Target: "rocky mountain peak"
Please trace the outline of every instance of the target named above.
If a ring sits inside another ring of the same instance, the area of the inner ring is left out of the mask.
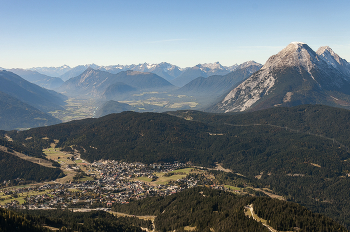
[[[96,74],[98,71],[99,73],[99,71],[92,68],[93,67],[88,67],[79,77],[78,75],[79,79],[79,83],[83,83],[87,80],[92,76]]]
[[[322,57],[325,62],[326,60],[326,62],[334,67],[338,66],[337,65],[334,61],[335,61],[339,64],[342,65],[342,58],[340,58],[338,54],[337,54],[328,46],[323,46],[319,48],[316,53],[321,57]]]
[[[343,59],[330,48],[331,47],[326,46],[322,46],[316,52],[319,57],[329,65],[339,70],[342,74],[346,76],[349,81],[350,79],[350,64],[344,59]]]
[[[323,54],[323,53],[327,52],[333,55],[336,53],[328,46],[321,46],[317,51],[316,53],[319,55]]]
[[[282,105],[290,105],[297,104],[297,102],[325,104],[334,104],[332,98],[336,100],[335,104],[339,104],[339,99],[332,96],[324,97],[329,94],[324,91],[339,91],[343,93],[348,94],[350,75],[350,68],[348,68],[349,63],[342,59],[337,55],[328,47],[324,47],[320,48],[318,54],[311,49],[307,44],[300,42],[292,42],[277,54],[270,57],[262,68],[251,76],[245,81],[235,88],[220,102],[216,105],[216,109],[222,112],[243,111],[252,108],[263,108]],[[340,66],[338,61],[340,61],[344,64]],[[349,72],[349,76],[344,74]]]
[[[262,65],[252,60],[250,61],[248,61],[241,64],[237,66],[237,69],[241,69],[246,68],[252,66],[257,66],[261,67]]]
[[[316,53],[306,44],[301,42],[292,42],[277,54],[273,56],[271,56],[263,67],[262,69],[266,69],[277,68],[281,66],[301,66],[305,68],[305,70],[309,71],[312,67],[314,62],[318,62],[318,58]]]

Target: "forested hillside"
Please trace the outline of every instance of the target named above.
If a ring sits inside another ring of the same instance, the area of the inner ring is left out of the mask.
[[[0,151],[0,180],[1,182],[10,180],[14,180],[18,178],[23,179],[27,181],[34,181],[38,182],[57,179],[61,175],[59,174],[63,175],[62,171],[58,168],[50,168],[39,165],[19,158],[13,155]]]
[[[237,125],[269,124],[285,127],[303,132],[311,133],[324,136],[329,138],[333,138],[350,147],[350,110],[321,105],[299,105],[301,106],[289,107],[277,107],[264,110],[244,113],[218,114],[214,114],[197,111],[183,111],[169,112],[169,114],[185,118],[189,117],[196,121],[212,124],[222,124],[227,123]]]
[[[122,232],[139,232],[144,231],[139,227],[151,228],[151,222],[129,217],[117,217],[106,212],[100,211],[81,213],[74,213],[67,210],[63,210],[59,209],[55,210],[23,210],[15,212],[4,209],[0,209],[0,231],[4,232],[23,231],[33,232],[57,230],[62,231],[75,231],[98,232],[105,232],[109,231]]]
[[[319,214],[316,214],[297,204],[264,197],[241,196],[219,190],[215,190],[204,187],[197,187],[165,197],[151,197],[132,201],[128,204],[116,204],[112,210],[133,215],[151,215],[156,216],[154,221],[155,231],[183,231],[187,230],[198,231],[234,231],[241,232],[250,231],[254,232],[269,231],[266,226],[250,217],[252,212],[262,219],[271,227],[280,231],[317,231],[321,232],[332,231],[347,231],[345,228],[331,219]],[[12,211],[5,209],[0,209],[0,231],[49,231],[55,229],[62,231],[85,231],[89,232],[100,231],[132,232],[143,231],[141,227],[153,230],[153,223],[149,220],[145,220],[134,217],[117,217],[110,213],[102,211],[80,212],[72,212],[66,209],[46,210],[22,210]]]
[[[259,198],[238,196],[234,194],[222,191],[209,189],[202,187],[197,187],[166,197],[148,198],[138,201],[133,201],[128,204],[117,204],[113,210],[131,214],[146,215],[153,215],[157,216],[155,220],[156,231],[183,231],[185,227],[190,227],[198,231],[269,231],[266,227],[244,214],[245,206],[252,204],[258,215],[262,218],[268,220],[269,225],[276,229],[286,231],[347,231],[346,229],[327,217],[313,213],[305,208],[297,204],[263,197]]]
[[[19,76],[11,72],[6,71],[2,70],[4,71],[0,71],[0,91],[18,99],[23,102],[28,104],[44,112],[48,112],[58,110],[63,110],[62,106],[65,105],[66,96],[65,96],[54,91],[45,89],[29,82],[25,80]]]
[[[71,145],[81,152],[82,158],[92,161],[102,159],[108,159],[125,160],[131,162],[138,161],[147,163],[180,161],[185,162],[189,161],[197,165],[212,166],[217,162],[224,163],[226,167],[231,168],[238,172],[254,176],[265,171],[276,173],[298,173],[307,174],[311,172],[326,175],[330,177],[341,174],[345,175],[350,168],[348,162],[344,162],[350,155],[331,140],[303,133],[292,132],[282,128],[273,127],[268,125],[256,126],[246,126],[210,125],[194,121],[187,121],[180,118],[164,114],[124,112],[120,114],[113,114],[97,119],[89,119],[40,128],[36,128],[18,133],[8,133],[14,139],[24,143],[29,147],[36,146],[41,149],[50,144],[55,139],[60,140],[57,145],[69,151]],[[312,164],[321,165],[322,169]],[[50,138],[44,141],[42,137]],[[30,140],[25,139],[32,136]]]
[[[11,153],[15,151],[31,156],[41,158],[45,158],[42,153],[30,148],[25,147],[15,142],[10,142],[0,139],[0,182],[11,180],[12,181],[18,178],[25,181],[34,181],[38,182],[57,179],[59,177],[64,176],[63,172],[58,168],[51,168],[40,165],[20,158]]]
[[[57,124],[61,122],[59,119],[55,118],[49,114],[41,111],[28,104],[21,101],[16,98],[2,92],[0,92],[0,129],[5,130],[24,129],[43,126]]]
[[[59,140],[57,146],[71,152],[72,147],[80,151],[81,157],[90,161],[102,159],[111,159],[146,163],[179,161],[207,167],[214,167],[216,162],[222,164],[224,168],[229,168],[235,173],[240,173],[260,187],[268,187],[278,194],[283,195],[286,199],[300,203],[313,211],[327,215],[345,224],[350,228],[350,197],[347,190],[350,186],[350,181],[348,177],[350,166],[349,160],[350,155],[347,151],[346,139],[348,123],[346,119],[350,111],[322,106],[311,106],[307,105],[290,108],[278,108],[262,111],[243,114],[222,115],[191,111],[171,112],[178,117],[165,114],[125,112],[118,114],[113,114],[97,119],[89,119],[77,121],[19,132],[7,132],[11,138],[32,148],[38,150],[48,147],[55,139]],[[43,141],[43,137],[50,138]]]

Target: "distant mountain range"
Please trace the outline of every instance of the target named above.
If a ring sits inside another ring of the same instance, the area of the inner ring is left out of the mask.
[[[0,129],[3,130],[26,129],[29,128],[45,126],[50,125],[57,124],[61,122],[59,119],[55,118],[49,114],[41,111],[28,104],[21,101],[16,98],[2,92],[0,92]]]
[[[72,69],[72,68],[66,65],[62,65],[64,66],[56,67],[34,67],[27,70],[36,71],[42,74],[53,77],[59,77],[66,73],[67,72]]]
[[[131,98],[135,100],[135,96],[140,94],[140,92],[153,91],[167,92],[176,96],[181,95],[185,95],[195,97],[197,102],[199,102],[203,107],[209,104],[213,104],[220,97],[242,82],[252,74],[260,69],[263,66],[253,61],[246,62],[239,66],[233,71],[223,76],[217,75],[206,77],[199,77],[189,83],[182,88],[178,89],[165,79],[153,73],[148,72],[130,71],[123,71],[115,74],[105,71],[97,70],[90,67],[80,75],[70,79],[63,84],[58,90],[63,93],[69,96],[82,96],[98,98],[102,100],[131,100]],[[144,98],[139,96],[139,100]],[[161,96],[164,98],[170,96]],[[154,108],[153,110],[159,111]],[[215,72],[211,69],[214,74]]]
[[[132,96],[134,102],[146,100],[142,97],[143,92],[155,92],[164,94],[154,97],[162,101],[161,110],[169,97],[186,95],[188,102],[195,102],[197,109],[205,109],[211,112],[230,112],[262,109],[279,106],[293,106],[303,104],[323,104],[337,107],[350,108],[350,64],[339,56],[330,48],[326,46],[319,48],[316,53],[306,44],[298,42],[293,42],[276,55],[270,57],[264,66],[253,61],[246,62],[240,65],[224,66],[217,62],[213,63],[199,64],[193,67],[183,68],[164,62],[157,64],[120,65],[100,66],[94,64],[80,65],[73,68],[65,65],[57,68],[49,67],[32,68],[31,70],[13,69],[12,71],[26,79],[43,87],[57,90],[71,97],[82,95],[86,97],[96,97],[102,100],[130,101]],[[37,104],[31,104],[30,99],[38,93],[34,90],[26,97],[22,96],[25,91],[7,91],[5,87],[1,91],[8,94],[45,112],[58,107],[53,99],[49,100],[48,110],[38,103],[51,98],[42,98],[32,101]],[[55,75],[60,77],[51,77],[46,74]],[[52,92],[57,98],[63,98]],[[149,100],[153,97],[148,94]],[[45,75],[38,72],[44,72]]]
[[[184,94],[201,95],[221,95],[230,90],[234,87],[239,84],[247,78],[253,73],[259,70],[263,66],[253,61],[249,61],[244,63],[240,65],[233,71],[225,75],[218,75],[218,74],[210,76],[206,78],[201,76],[191,81],[179,89],[177,92]]]
[[[132,71],[146,72],[150,72],[156,74],[161,77],[169,81],[175,78],[180,75],[183,71],[184,70],[175,65],[169,64],[171,63],[161,62],[163,63],[155,64],[150,64],[146,63],[135,65],[136,64],[130,65],[120,65],[104,66],[99,69],[102,70],[110,72],[116,74],[123,71],[134,70]]]
[[[204,64],[199,64],[191,68],[187,68],[177,77],[173,80],[172,79],[171,83],[177,86],[181,87],[198,77],[206,77],[214,75],[225,75],[234,70],[239,66],[235,65],[228,67],[223,66],[218,62],[214,63]]]
[[[293,106],[303,104],[321,104],[346,108],[350,108],[350,65],[346,60],[342,59],[328,47],[322,47],[315,53],[307,44],[294,41],[276,55],[270,57],[261,69],[235,88],[218,103],[214,106],[209,108],[208,111],[219,112],[228,112],[250,110],[255,110],[280,106]]]
[[[67,98],[63,95],[55,92],[54,91],[45,89],[29,82],[14,73],[7,71],[0,71],[0,116],[1,120],[0,125],[0,130],[5,130],[22,129],[56,124],[62,122],[47,113],[51,111],[63,110],[62,106],[66,103],[63,101]]]
[[[29,82],[12,72],[6,71],[0,71],[0,91],[18,99],[23,102],[28,104],[44,112],[48,112],[58,110],[63,110],[62,105],[64,105],[66,97],[63,95],[51,90],[48,90],[39,86]]]
[[[57,77],[54,77],[42,74],[36,71],[21,69],[10,69],[6,71],[8,71],[12,72],[18,75],[26,80],[30,82],[38,85],[41,87],[48,89],[55,89],[61,86],[64,82],[61,78]]]
[[[85,65],[80,65],[73,68],[71,68],[66,72],[59,77],[64,81],[66,81],[70,79],[80,75],[86,70],[89,68],[95,69],[99,69],[99,66],[98,66],[94,64],[89,64]]]
[[[134,71],[124,71],[117,74],[114,74],[104,71],[92,69],[91,67],[86,70],[80,75],[70,79],[63,84],[59,89],[61,91],[68,95],[80,95],[97,96],[101,96],[105,92],[108,87],[112,85],[121,84],[125,87],[127,85],[130,91],[134,89],[142,90],[153,89],[164,89],[174,87],[169,82],[155,74],[151,73],[147,73]],[[108,91],[108,94],[110,95],[117,94],[112,91],[119,91],[120,89],[111,87]]]
[[[59,67],[36,67],[29,69],[29,70],[38,72],[45,75],[53,77],[60,77],[64,82],[83,73],[86,69],[90,67],[96,70],[99,70],[109,72],[113,74],[116,74],[120,72],[129,70],[143,72],[150,72],[156,74],[161,77],[169,81],[173,80],[178,77],[184,73],[184,77],[180,78],[180,80],[186,77],[190,76],[191,73],[194,73],[194,76],[189,78],[189,81],[194,79],[200,76],[207,77],[213,75],[224,75],[234,70],[238,66],[237,64],[227,67],[222,65],[218,62],[213,63],[199,64],[193,67],[181,68],[175,65],[165,62],[157,64],[149,64],[147,63],[127,65],[117,65],[101,66],[94,64],[80,65],[72,68],[66,65]],[[199,68],[201,72],[194,72],[190,70],[192,69],[197,70],[195,69]],[[186,84],[187,82],[183,84],[182,85]]]

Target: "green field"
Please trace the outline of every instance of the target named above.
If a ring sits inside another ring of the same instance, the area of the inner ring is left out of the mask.
[[[242,188],[237,187],[228,185],[224,185],[225,187],[231,190],[243,191],[242,190]]]
[[[193,172],[193,168],[185,168],[183,169],[179,169],[169,172],[172,173],[182,173],[189,174],[192,170]]]
[[[152,180],[153,179],[143,176],[142,177],[138,177],[137,179],[144,182],[151,182]]]
[[[179,169],[169,172],[170,173],[174,173],[174,175],[168,176],[164,176],[165,173],[160,172],[154,173],[158,178],[156,181],[152,181],[152,179],[144,176],[142,177],[137,177],[136,179],[144,182],[151,183],[154,185],[165,185],[169,183],[171,181],[176,181],[185,177],[195,169],[191,168],[185,168],[183,169]]]
[[[179,179],[181,179],[187,176],[188,175],[177,175],[167,176],[169,177],[164,176],[164,173],[157,173],[155,174],[159,177],[158,178],[154,183],[158,185],[165,185],[169,183],[171,181],[175,181]]]
[[[20,193],[17,198],[13,197],[10,195],[5,195],[5,194],[1,192],[0,195],[0,205],[5,205],[6,203],[10,203],[15,200],[22,204],[25,202],[25,198],[29,196],[40,195],[46,194],[52,191],[50,190],[46,190],[44,191],[31,191],[24,193]]]

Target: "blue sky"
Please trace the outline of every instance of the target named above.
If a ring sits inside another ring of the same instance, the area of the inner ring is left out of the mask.
[[[106,65],[168,62],[183,67],[193,66],[199,63],[209,63],[218,61],[226,66],[251,60],[262,63],[293,41],[305,42],[316,51],[321,46],[328,45],[343,58],[350,60],[350,32],[349,28],[350,16],[350,1],[296,0],[280,0],[276,1],[252,0],[241,1],[171,0],[127,0],[121,1],[85,0],[81,1],[51,0],[0,0],[0,68],[28,68],[33,67],[90,64]]]

